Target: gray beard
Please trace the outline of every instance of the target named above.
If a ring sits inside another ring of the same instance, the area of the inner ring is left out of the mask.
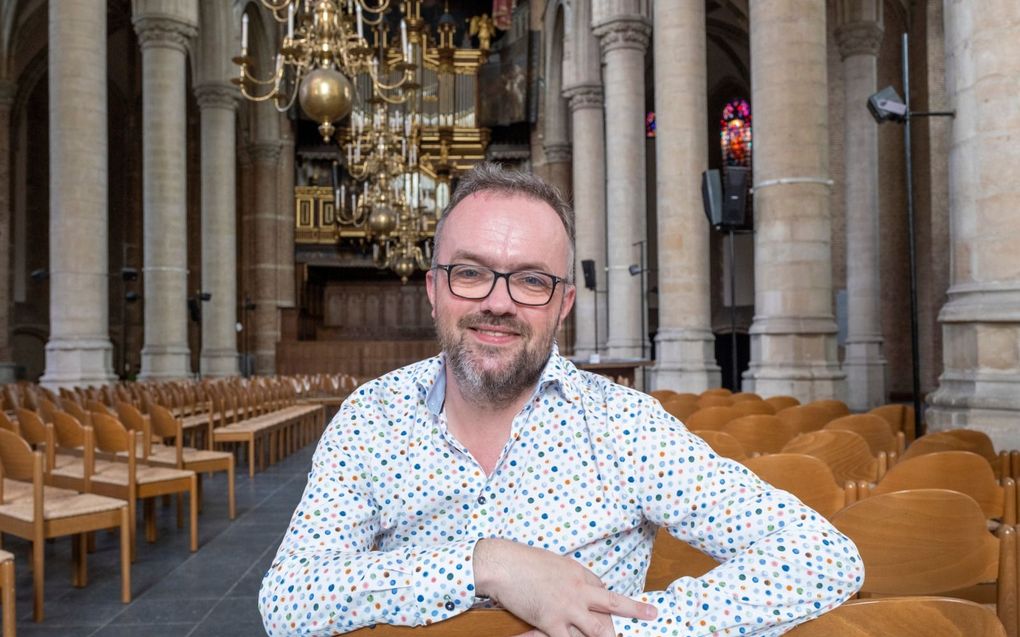
[[[473,403],[492,408],[499,408],[507,406],[536,384],[551,354],[555,332],[551,331],[546,343],[534,343],[521,349],[503,368],[493,371],[486,370],[475,364],[474,357],[499,354],[496,349],[477,345],[472,349],[466,342],[466,337],[457,338],[443,333],[437,326],[441,346],[446,355],[446,361],[465,398]],[[526,339],[533,332],[528,325],[510,318],[487,315],[468,315],[460,319],[457,326],[465,330],[477,324],[512,326]]]

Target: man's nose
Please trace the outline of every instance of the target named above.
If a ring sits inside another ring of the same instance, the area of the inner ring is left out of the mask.
[[[490,312],[495,315],[512,315],[516,313],[516,305],[509,293],[509,282],[507,277],[502,277],[496,280],[495,285],[491,293],[482,302],[482,309]]]

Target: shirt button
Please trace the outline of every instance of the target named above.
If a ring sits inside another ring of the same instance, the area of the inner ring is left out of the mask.
[[[455,605],[452,601],[448,601],[445,605],[446,610],[451,611],[455,610]]]
[[[480,495],[477,499],[478,504],[483,505],[488,501],[484,495]]]

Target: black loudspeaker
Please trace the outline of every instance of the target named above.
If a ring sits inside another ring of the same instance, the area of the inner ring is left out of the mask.
[[[729,226],[744,226],[746,222],[746,211],[751,172],[749,168],[732,166],[727,168],[724,186],[724,192],[722,216],[722,225]]]
[[[702,178],[702,196],[705,215],[711,226],[718,226],[722,221],[722,188],[721,184],[720,171],[716,169],[703,171]]]
[[[586,259],[581,261],[583,275],[585,288],[589,290],[596,290],[596,281],[595,264],[594,260]]]

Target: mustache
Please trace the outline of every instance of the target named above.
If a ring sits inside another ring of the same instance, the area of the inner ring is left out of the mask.
[[[475,328],[484,326],[506,328],[526,337],[531,336],[531,329],[528,324],[514,317],[497,315],[487,312],[465,315],[458,320],[458,327],[464,329]]]

